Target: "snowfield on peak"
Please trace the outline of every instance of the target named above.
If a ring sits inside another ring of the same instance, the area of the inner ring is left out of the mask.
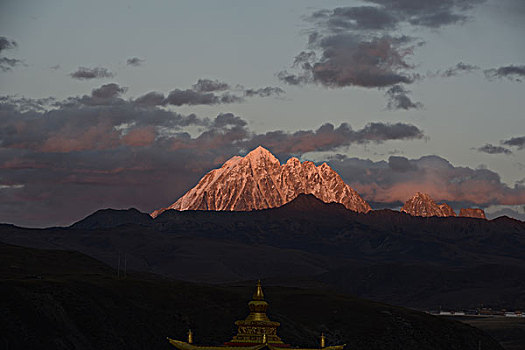
[[[263,147],[259,146],[244,157],[237,156],[233,157],[224,163],[221,168],[215,169],[206,174],[197,185],[167,208],[155,210],[150,216],[155,217],[168,209],[183,210],[249,211],[278,207],[290,202],[300,194],[311,194],[325,202],[335,202],[340,203],[350,210],[366,213],[371,210],[370,205],[360,197],[358,193],[343,181],[339,175],[329,166],[325,163],[319,166],[309,161],[301,162],[296,158],[290,158],[285,164],[281,164],[275,156]]]

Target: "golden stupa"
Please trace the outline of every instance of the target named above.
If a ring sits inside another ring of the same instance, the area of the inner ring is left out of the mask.
[[[277,334],[277,329],[281,323],[272,321],[266,315],[268,304],[264,299],[261,283],[262,282],[258,281],[256,291],[253,296],[253,300],[248,303],[250,311],[249,315],[243,320],[236,321],[235,324],[238,328],[237,334],[229,342],[225,342],[223,346],[201,346],[193,345],[193,333],[189,330],[187,342],[167,338],[171,344],[180,350],[259,350],[265,348],[272,350],[285,350],[282,348],[291,348],[291,344],[285,344]],[[343,350],[345,345],[331,346],[325,346],[325,336],[321,334],[320,344],[319,348],[311,349],[306,349],[292,348],[298,350]]]

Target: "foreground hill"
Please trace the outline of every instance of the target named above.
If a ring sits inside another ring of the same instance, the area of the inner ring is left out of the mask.
[[[79,253],[55,250],[39,250],[0,244],[0,295],[2,340],[8,349],[169,349],[165,336],[184,340],[188,327],[194,331],[197,344],[218,344],[231,338],[235,331],[234,321],[246,317],[247,305],[253,291],[253,286],[214,286],[177,282],[150,275],[132,273],[124,279],[117,279],[115,271],[108,266]],[[286,341],[298,346],[317,347],[319,333],[325,332],[328,344],[345,343],[349,349],[418,349],[477,349],[480,343],[483,349],[502,349],[498,343],[478,329],[453,321],[406,309],[368,301],[326,291],[279,287],[265,288],[266,300],[270,303],[269,316],[282,324],[278,332]]]
[[[440,306],[454,308],[476,308],[481,304],[496,308],[525,309],[525,223],[504,217],[493,220],[457,217],[417,217],[389,210],[373,211],[361,215],[336,203],[327,204],[310,195],[301,195],[293,201],[279,208],[248,212],[204,211],[166,211],[154,219],[144,221],[144,213],[113,211],[98,212],[69,228],[25,229],[7,225],[0,226],[0,241],[32,247],[76,250],[116,267],[120,258],[131,269],[154,273],[182,280],[207,283],[222,283],[262,278],[284,281],[297,286],[313,285],[326,287],[385,302],[424,309],[435,309]]]

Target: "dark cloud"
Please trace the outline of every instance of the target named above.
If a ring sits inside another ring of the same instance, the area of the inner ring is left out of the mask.
[[[434,200],[473,206],[486,206],[494,204],[521,204],[525,202],[525,187],[516,184],[513,188],[502,182],[498,174],[490,170],[481,168],[473,169],[466,167],[456,167],[445,159],[437,156],[427,156],[416,159],[410,159],[403,157],[391,157],[386,161],[376,161],[340,156],[333,158],[327,163],[340,174],[343,179],[360,193],[367,201],[377,203],[403,203],[418,191],[428,193]]]
[[[90,68],[84,67],[80,67],[74,72],[70,73],[70,76],[75,79],[84,80],[96,79],[103,78],[109,78],[114,77],[114,74],[110,72],[107,68],[100,67]]]
[[[163,93],[152,91],[135,99],[135,103],[140,104],[138,105],[153,106],[157,106],[164,105],[165,103],[165,98]]]
[[[278,73],[277,74],[278,79],[289,85],[303,85],[308,83],[312,81],[308,74],[297,74],[289,73],[289,72],[285,70]]]
[[[413,125],[404,123],[397,123],[393,124],[387,123],[376,122],[367,124],[364,128],[356,132],[358,142],[362,143],[371,141],[373,142],[380,143],[387,140],[419,139],[423,138],[424,134],[420,129]]]
[[[476,5],[485,1],[483,0],[393,0],[366,0],[369,2],[379,5],[385,10],[395,15],[401,21],[405,21],[412,25],[429,27],[433,28],[437,28],[448,25],[460,23],[464,23],[468,18],[466,13]]]
[[[206,93],[188,89],[184,90],[174,89],[168,95],[165,100],[165,103],[177,106],[188,105],[214,105],[223,103],[227,103],[242,102],[242,98],[232,95],[226,93],[221,96],[213,93]]]
[[[48,101],[6,98],[0,99],[0,117],[2,124],[0,131],[0,145],[5,148],[12,149],[24,149],[42,153],[51,152],[65,153],[79,151],[110,149],[121,147],[125,143],[124,137],[130,132],[134,132],[137,136],[139,130],[144,134],[146,130],[149,136],[153,135],[161,137],[164,129],[174,132],[190,125],[204,126],[210,124],[210,120],[198,118],[194,114],[186,116],[154,107],[142,107],[133,101],[126,101],[118,97],[126,90],[115,84],[108,84],[93,90],[91,95],[86,95],[79,97],[72,97],[62,101]],[[51,104],[54,108],[45,108],[45,103]]]
[[[2,51],[13,49],[18,46],[16,41],[7,38],[3,36],[0,36],[0,56],[0,70],[4,72],[9,71],[16,66],[23,64],[23,61],[18,59],[13,58],[3,57]]]
[[[224,104],[235,103],[239,103],[244,102],[244,98],[240,96],[235,95],[230,93],[224,93],[218,97],[220,102],[220,103]]]
[[[248,89],[244,90],[244,96],[240,96],[228,91],[231,87],[226,83],[204,79],[199,79],[197,83],[192,86],[192,89],[173,89],[165,98],[163,93],[157,92],[150,92],[135,99],[136,104],[152,106],[171,105],[177,106],[188,105],[212,105],[238,103],[243,103],[246,97],[265,97],[273,95],[279,95],[285,92],[281,88],[275,87],[268,87],[256,89]],[[215,91],[225,91],[220,94]],[[237,89],[244,89],[241,85]]]
[[[506,148],[501,146],[497,146],[490,144],[485,144],[485,145],[478,148],[476,149],[480,152],[482,152],[490,154],[512,154],[512,151]]]
[[[318,61],[311,64],[309,71],[314,81],[329,87],[359,86],[364,87],[384,87],[402,83],[411,83],[415,78],[403,72],[412,67],[406,62],[405,58],[411,51],[401,47],[397,39],[389,36],[376,37],[369,40],[365,40],[352,34],[338,34],[322,38],[311,44],[322,51],[322,56]]]
[[[388,160],[388,164],[389,168],[393,171],[400,172],[414,171],[417,170],[417,164],[414,162],[409,161],[406,157],[396,156],[390,156]]]
[[[92,90],[92,96],[96,98],[104,98],[102,99],[114,98],[118,97],[122,94],[124,94],[127,90],[128,89],[124,87],[120,87],[118,84],[114,83],[109,83],[111,84],[105,84],[98,88]]]
[[[308,36],[307,49],[295,56],[291,69],[277,73],[277,77],[286,84],[294,85],[318,84],[331,88],[340,88],[354,86],[369,88],[392,88],[386,93],[389,100],[388,105],[390,109],[405,109],[422,108],[421,103],[411,101],[401,84],[410,84],[421,77],[410,62],[416,48],[424,44],[416,38],[401,34],[401,29],[408,30],[413,34],[418,27],[440,28],[447,25],[464,23],[468,18],[468,11],[485,0],[364,0],[373,6],[350,6],[319,10],[305,18],[313,25]],[[461,71],[475,70],[477,67],[460,63],[444,73],[448,76],[456,75]]]
[[[9,71],[13,68],[19,65],[23,65],[23,61],[18,59],[14,59],[5,57],[0,57],[0,70],[5,71],[3,72]]]
[[[50,99],[35,100],[24,98],[0,97],[0,177],[1,181],[0,222],[42,226],[71,223],[102,207],[126,208],[133,206],[145,211],[168,205],[195,184],[204,173],[220,165],[229,158],[252,149],[261,144],[283,156],[314,151],[331,151],[354,144],[395,140],[419,139],[423,134],[417,127],[405,124],[372,123],[355,131],[347,123],[336,127],[328,123],[315,130],[304,130],[292,132],[277,130],[264,133],[257,133],[249,129],[247,121],[231,113],[222,113],[213,118],[200,118],[193,114],[182,115],[156,103],[145,103],[145,99],[123,99],[124,88],[113,82],[92,90],[90,94],[60,100]],[[156,92],[145,95],[154,100]]]
[[[409,91],[404,88],[400,85],[395,85],[388,89],[386,93],[389,99],[387,106],[388,109],[402,109],[406,110],[413,109],[419,109],[424,106],[419,102],[413,102],[408,96]]]
[[[308,36],[308,51],[303,51],[295,57],[292,67],[299,72],[291,73],[285,70],[277,74],[278,78],[287,84],[298,85],[309,83],[318,83],[328,87],[360,86],[370,88],[386,87],[401,83],[411,83],[417,76],[408,72],[413,68],[406,60],[412,55],[414,46],[414,39],[407,36],[391,35],[378,30],[361,31],[352,30],[359,25],[361,30],[371,26],[372,19],[365,17],[360,17],[361,22],[352,19],[360,13],[375,13],[381,9],[373,10],[369,7],[349,7],[314,13],[314,22],[318,27]],[[350,21],[348,25],[343,25],[343,19]],[[394,22],[388,21],[390,26]]]
[[[347,123],[343,123],[336,128],[331,123],[326,123],[316,130],[303,130],[290,133],[282,131],[272,131],[262,134],[255,135],[244,143],[246,149],[254,148],[259,145],[262,145],[281,155],[298,155],[309,152],[330,151],[353,144],[374,143],[380,143],[391,140],[406,140],[421,139],[424,135],[420,129],[413,125],[401,123],[391,124],[390,123],[368,123],[364,128],[354,131]]]
[[[520,66],[511,65],[507,66],[504,66],[497,68],[488,69],[484,71],[486,78],[490,80],[505,78],[518,82],[522,82],[522,80],[525,76],[525,65]]]
[[[524,149],[525,147],[525,136],[520,136],[522,137],[514,137],[507,140],[504,140],[500,142],[503,144],[509,146],[516,147],[520,150]]]
[[[470,73],[474,71],[479,69],[479,67],[474,65],[467,64],[462,62],[460,62],[454,66],[449,68],[439,75],[443,77],[451,77],[456,76],[462,73]]]
[[[224,128],[228,126],[243,127],[247,126],[247,122],[241,118],[231,113],[222,113],[224,114],[219,114],[215,119],[211,125],[214,128]]]
[[[247,89],[244,91],[244,95],[248,97],[258,96],[261,97],[266,97],[274,95],[278,96],[285,93],[286,92],[282,89],[278,87],[264,87],[266,88],[252,89]]]
[[[2,53],[2,51],[15,48],[18,46],[16,42],[17,41],[11,40],[3,36],[0,36],[0,53]]]
[[[146,61],[143,59],[141,59],[137,57],[127,58],[126,64],[132,66],[140,66]]]
[[[343,30],[369,30],[394,29],[399,21],[397,17],[390,12],[381,7],[373,6],[358,6],[356,7],[339,7],[331,11],[327,10],[322,10],[313,13],[311,19],[317,21],[322,20],[327,28],[335,32]]]
[[[197,91],[198,92],[207,92],[222,91],[230,89],[230,88],[229,84],[217,80],[203,79],[199,79],[196,84],[192,85],[193,90]]]

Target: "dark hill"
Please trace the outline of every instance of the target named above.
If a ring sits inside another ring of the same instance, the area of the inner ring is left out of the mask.
[[[75,225],[71,228],[27,229],[6,225],[0,227],[0,241],[29,247],[78,251],[116,267],[120,255],[130,269],[154,273],[182,280],[206,283],[220,283],[265,278],[293,281],[308,281],[305,285],[323,285],[360,296],[400,305],[427,309],[442,306],[473,308],[483,305],[495,308],[525,309],[523,277],[525,269],[525,222],[502,217],[494,220],[457,217],[417,217],[389,210],[373,211],[365,215],[347,210],[336,204],[325,204],[311,196],[301,196],[281,208],[247,212],[203,211],[166,211],[153,220],[121,224],[122,211],[104,211],[104,215],[117,216],[104,222],[120,222],[116,227],[89,225]]]
[[[117,279],[115,271],[105,265],[78,253],[24,248],[0,244],[0,292],[2,345],[11,350],[20,349],[172,349],[165,340],[166,336],[184,340],[188,327],[194,331],[197,344],[219,344],[231,338],[235,331],[233,322],[248,315],[247,303],[253,292],[253,286],[214,286],[176,282],[150,275],[131,274],[125,279]],[[400,349],[406,350],[417,349],[477,349],[480,343],[483,349],[502,349],[496,342],[478,329],[453,321],[414,311],[346,296],[327,291],[277,287],[265,288],[266,300],[270,303],[269,316],[282,324],[279,333],[286,341],[298,346],[317,347],[319,333],[325,332],[329,344],[346,343],[349,350]]]
[[[153,220],[149,214],[143,213],[134,208],[131,208],[126,210],[104,209],[99,210],[83,219],[71,225],[71,228],[80,229],[90,229],[109,228],[127,224],[146,225],[152,225]]]

